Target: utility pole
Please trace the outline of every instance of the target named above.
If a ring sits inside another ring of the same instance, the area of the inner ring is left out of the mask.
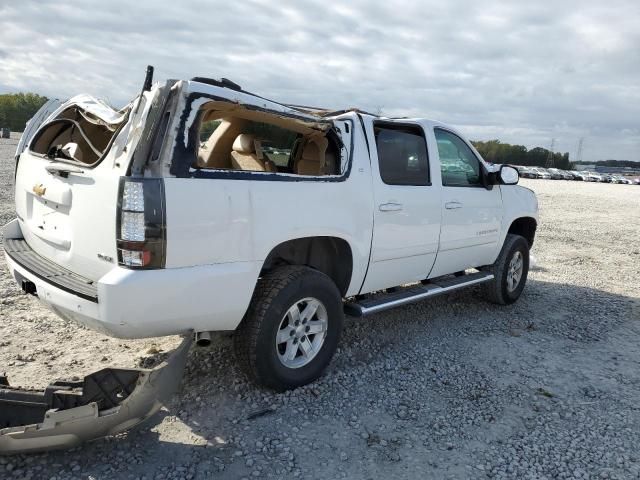
[[[556,139],[552,137],[550,147],[545,166],[547,168],[553,167],[554,165],[554,148]]]
[[[579,140],[576,153],[576,157],[575,161],[577,162],[581,162],[582,160],[583,145],[584,141],[584,137],[581,137]]]

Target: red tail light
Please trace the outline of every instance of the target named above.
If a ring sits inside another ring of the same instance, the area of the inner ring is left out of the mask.
[[[121,177],[119,189],[116,231],[117,238],[118,262],[123,267],[134,269],[151,269],[164,268],[166,253],[166,219],[164,185],[163,178],[143,178]]]

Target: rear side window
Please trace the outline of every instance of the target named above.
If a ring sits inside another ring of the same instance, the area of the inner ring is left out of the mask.
[[[390,185],[402,185],[425,186],[430,185],[428,157],[426,142],[423,131],[419,126],[386,124],[376,122],[374,128],[380,175],[383,182]]]
[[[197,140],[197,148],[192,158],[191,170],[217,170],[310,176],[334,176],[341,175],[347,167],[349,153],[340,137],[341,131],[330,121],[303,120],[270,112],[245,108],[226,102],[210,101],[199,106],[198,121],[191,133]]]
[[[253,122],[247,125],[247,132],[255,137],[261,139],[261,146],[264,157],[270,160],[278,167],[287,167],[291,160],[291,156],[297,143],[302,143],[303,136],[292,131],[277,126],[259,122]]]
[[[244,122],[242,132],[259,141],[259,150],[260,157],[266,161],[272,161],[276,167],[283,167],[285,170],[289,165],[291,160],[291,156],[298,140],[302,139],[302,135],[292,131],[277,126],[262,122]],[[215,139],[211,137],[217,129],[222,125],[223,130],[230,121],[228,120],[213,120],[202,122],[199,131],[200,149],[199,153],[202,158],[207,154],[207,149],[209,145],[213,146],[216,140],[220,141],[220,135]],[[221,168],[232,168],[223,160],[218,162]],[[226,156],[227,152],[220,152],[221,155]]]

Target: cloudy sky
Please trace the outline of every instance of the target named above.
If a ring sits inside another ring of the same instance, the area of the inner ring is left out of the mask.
[[[386,114],[429,117],[456,125],[472,139],[498,138],[506,142],[548,147],[553,137],[558,151],[575,153],[579,137],[585,137],[583,159],[640,159],[640,1],[539,0],[535,1],[397,1],[373,2],[358,0],[349,2],[261,0],[243,2],[131,0],[122,1],[0,0],[0,92],[29,91],[62,98],[86,91],[121,106],[138,93],[147,63],[156,66],[156,78],[189,78],[195,75],[230,78],[249,90],[279,101],[339,108],[353,106]]]

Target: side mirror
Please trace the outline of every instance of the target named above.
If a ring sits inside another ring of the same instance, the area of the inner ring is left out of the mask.
[[[514,185],[518,183],[519,178],[519,174],[516,168],[506,165],[502,165],[499,171],[499,177],[502,184],[509,185]]]

